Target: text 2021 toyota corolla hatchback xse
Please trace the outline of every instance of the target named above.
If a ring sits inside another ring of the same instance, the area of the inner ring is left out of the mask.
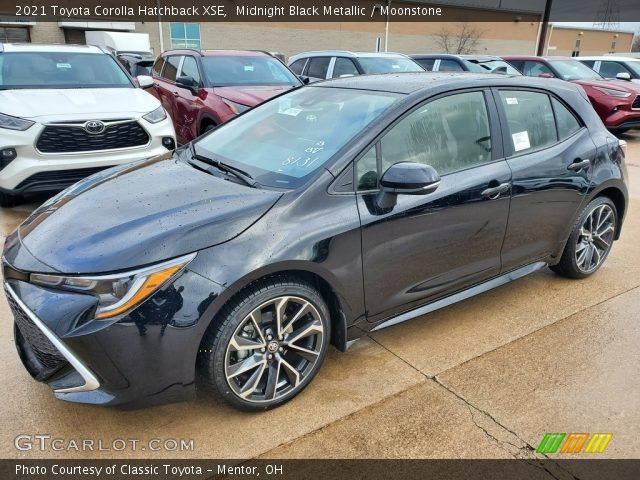
[[[278,406],[300,392],[318,372],[330,342],[340,349],[363,334],[471,296],[549,265],[561,275],[580,279],[599,269],[620,233],[627,202],[623,147],[604,127],[579,87],[565,82],[498,75],[451,75],[422,73],[347,78],[300,88],[263,104],[170,155],[99,173],[68,189],[38,209],[7,239],[4,252],[5,289],[15,318],[15,339],[23,363],[35,379],[48,383],[60,399],[86,403],[145,405],[191,398],[199,384],[238,407],[260,409]]]

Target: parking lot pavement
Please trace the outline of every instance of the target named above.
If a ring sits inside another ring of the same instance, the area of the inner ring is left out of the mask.
[[[0,418],[0,456],[5,457],[207,457],[211,458],[288,457],[394,458],[447,457],[502,458],[535,456],[534,450],[545,432],[613,432],[613,437],[603,457],[640,457],[640,449],[640,249],[640,132],[625,136],[632,198],[622,237],[598,274],[584,281],[570,281],[542,271],[446,309],[376,333],[360,341],[346,355],[332,350],[317,379],[299,397],[277,410],[256,414],[241,413],[204,397],[189,403],[129,411],[69,404],[55,400],[47,387],[32,381],[21,366],[12,343],[12,322],[4,297],[0,302],[0,358],[4,400]],[[194,452],[107,451],[86,453],[71,451],[17,451],[13,439],[20,434],[44,434],[68,439],[101,439],[109,444],[113,439],[195,439]],[[6,236],[35,204],[0,212],[1,233]]]

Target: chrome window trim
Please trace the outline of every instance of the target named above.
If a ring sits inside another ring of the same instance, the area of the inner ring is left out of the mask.
[[[17,295],[8,282],[5,282],[5,287],[7,291],[18,305],[33,322],[81,376],[86,383],[80,386],[54,390],[54,393],[86,392],[95,390],[99,388],[100,384],[94,373],[57,337],[27,306]]]

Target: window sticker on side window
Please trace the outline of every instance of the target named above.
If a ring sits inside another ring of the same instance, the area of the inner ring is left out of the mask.
[[[518,103],[518,99],[513,97],[507,97],[506,99],[506,103],[509,105],[517,105]]]
[[[512,138],[515,152],[519,151],[524,150],[531,148],[529,137],[527,131],[523,131],[512,134]]]

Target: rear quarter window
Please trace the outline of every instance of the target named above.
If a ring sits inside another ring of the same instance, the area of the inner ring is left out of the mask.
[[[555,98],[552,98],[552,103],[555,114],[559,139],[562,140],[566,139],[581,128],[581,124],[571,111]]]

